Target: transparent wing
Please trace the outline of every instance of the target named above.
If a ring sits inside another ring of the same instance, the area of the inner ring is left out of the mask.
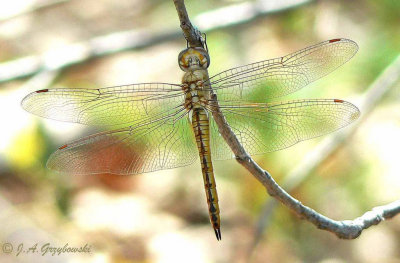
[[[180,85],[161,83],[145,83],[96,89],[45,89],[34,92],[25,97],[22,103],[24,109],[42,117],[63,121],[100,126],[114,125],[125,126],[124,128],[103,132],[80,139],[59,148],[56,152],[52,154],[47,164],[49,168],[57,171],[78,174],[110,173],[119,174],[134,174],[178,167],[190,164],[197,158],[197,150],[192,132],[186,116],[187,112],[183,105],[184,101],[184,94]]]
[[[254,104],[220,105],[221,109],[228,123],[243,146],[250,155],[259,154],[279,150],[293,145],[301,141],[320,136],[338,129],[344,127],[358,118],[360,113],[357,107],[350,103],[342,100],[332,99],[313,99],[311,100],[298,100],[278,103],[258,104]],[[213,119],[211,122],[211,145],[213,158],[217,160],[229,159],[233,157],[232,152],[218,132],[218,127]]]
[[[101,173],[124,174],[135,174],[179,167],[193,163],[198,155],[197,150],[187,116],[187,112],[183,109],[173,114],[157,119],[137,124],[137,125],[115,130],[103,132],[86,137],[60,147],[56,152],[52,154],[47,163],[48,168],[61,172],[76,174],[94,174]]]
[[[330,73],[353,57],[359,48],[356,43],[347,39],[334,39],[319,43],[283,57],[262,61],[231,69],[220,73],[210,78],[210,82],[211,86],[218,96],[218,99],[224,101],[235,101],[244,99],[253,102],[266,102],[273,98],[283,96],[296,91],[302,88],[312,82]]]
[[[128,124],[132,125],[143,121],[152,116],[158,118],[162,115],[168,115],[171,111],[181,106],[184,102],[184,94],[180,85],[161,83],[145,83],[96,89],[79,89],[75,88],[61,89],[47,89],[41,90],[31,93],[24,98],[22,102],[22,107],[26,110],[39,116],[62,121],[101,126],[123,124]]]

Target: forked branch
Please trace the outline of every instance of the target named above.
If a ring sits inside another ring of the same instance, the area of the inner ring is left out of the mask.
[[[314,224],[317,228],[329,231],[335,234],[340,238],[347,239],[352,239],[356,238],[361,234],[363,230],[369,228],[370,226],[378,224],[386,219],[389,219],[400,213],[400,200],[394,202],[386,205],[374,208],[363,215],[353,220],[336,221],[329,218],[304,205],[290,195],[276,183],[270,174],[259,166],[249,155],[240,143],[228,124],[219,107],[216,94],[213,95],[214,107],[215,109],[212,114],[218,126],[220,133],[223,137],[236,156],[236,160],[261,182],[266,189],[269,195],[273,197],[289,208],[300,217]],[[198,30],[193,27],[189,19],[183,0],[173,0],[179,16],[181,27],[188,42],[189,46],[196,47],[201,47],[202,45]]]

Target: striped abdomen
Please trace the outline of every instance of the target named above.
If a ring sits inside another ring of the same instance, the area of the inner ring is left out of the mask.
[[[218,202],[218,197],[217,193],[215,180],[211,158],[210,145],[209,120],[206,111],[202,108],[194,108],[192,116],[192,127],[194,131],[195,136],[201,162],[202,168],[203,177],[205,188],[209,212],[210,220],[215,232],[217,239],[220,240],[221,238],[220,223],[220,212]]]

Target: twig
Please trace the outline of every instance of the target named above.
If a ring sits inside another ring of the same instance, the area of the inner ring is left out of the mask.
[[[400,54],[380,75],[368,88],[366,92],[362,95],[363,99],[360,106],[362,115],[359,121],[350,127],[336,132],[316,146],[314,150],[306,155],[302,160],[285,178],[282,184],[287,191],[290,192],[296,188],[305,180],[306,180],[319,165],[336,151],[346,140],[350,138],[367,118],[368,118],[369,114],[384,97],[384,95],[400,80]],[[265,203],[260,216],[258,220],[254,238],[250,251],[253,250],[261,238],[268,224],[273,213],[274,208],[277,204],[276,200],[272,199],[268,199]]]
[[[385,219],[388,219],[400,213],[400,200],[387,205],[375,208],[360,217],[353,220],[337,221],[331,219],[318,213],[312,209],[306,206],[291,196],[275,182],[269,173],[261,168],[248,154],[242,146],[235,135],[230,128],[219,108],[217,97],[213,93],[214,109],[212,114],[218,126],[219,131],[236,156],[236,160],[261,182],[266,189],[269,195],[273,197],[292,210],[296,214],[301,217],[314,224],[317,228],[329,231],[335,234],[340,238],[347,239],[353,239],[359,236],[363,230],[379,223]],[[183,1],[181,0],[179,4],[184,5]],[[187,14],[181,17],[188,18]],[[175,4],[179,0],[174,0]]]
[[[183,0],[174,0],[174,2],[179,18],[180,22],[180,26],[187,41],[190,47],[202,47],[203,44],[201,40],[201,35],[200,31],[195,28],[194,28],[189,19],[184,2]]]
[[[98,37],[85,41],[68,45],[61,49],[51,50],[41,55],[33,55],[6,62],[0,64],[0,83],[16,79],[33,75],[42,70],[53,70],[65,68],[98,57],[109,55],[126,50],[132,50],[151,46],[159,43],[176,39],[181,37],[182,31],[178,30],[174,30],[158,32],[147,29],[136,30],[116,32],[111,34]],[[195,19],[196,23],[201,26],[201,30],[209,32],[222,28],[225,28],[249,22],[262,15],[273,14],[311,2],[311,0],[284,0],[277,2],[273,5],[269,4],[265,4],[269,2],[264,0],[246,4],[247,9],[251,8],[258,11],[245,16],[237,12],[234,17],[231,15],[234,10],[243,10],[243,4],[234,5],[201,14]],[[193,46],[200,44],[197,39],[199,32],[195,33],[185,36]],[[180,17],[184,19],[188,18],[184,6],[177,2],[176,6]],[[194,29],[189,19],[190,28]],[[193,40],[191,36],[197,36]],[[226,17],[223,20],[221,16]]]

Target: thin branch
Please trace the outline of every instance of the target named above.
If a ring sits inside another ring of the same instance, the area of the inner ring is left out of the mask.
[[[202,39],[200,31],[195,28],[194,28],[189,19],[184,2],[183,0],[174,0],[174,2],[179,18],[180,22],[180,26],[183,32],[184,36],[188,43],[190,47],[201,47],[203,46]]]
[[[314,170],[325,160],[329,158],[340,146],[350,138],[351,138],[364,121],[368,118],[370,113],[391,89],[400,79],[400,54],[377,78],[368,88],[362,96],[362,100],[360,108],[362,113],[361,118],[355,124],[348,128],[336,132],[331,136],[322,141],[315,149],[306,155],[302,160],[285,178],[282,184],[287,191],[290,192],[296,188],[311,175]],[[264,205],[260,216],[258,220],[253,243],[250,250],[253,250],[261,238],[272,216],[274,208],[278,204],[275,199],[268,199]]]
[[[335,234],[340,238],[347,239],[353,239],[358,237],[363,230],[379,223],[385,219],[388,219],[400,213],[400,200],[387,205],[375,208],[360,217],[353,220],[337,221],[331,219],[318,213],[312,209],[306,206],[291,196],[282,188],[276,183],[269,173],[261,168],[249,155],[240,143],[228,124],[219,107],[216,94],[213,94],[214,110],[212,114],[221,134],[235,155],[237,161],[262,183],[269,195],[273,197],[292,210],[296,214],[301,217],[314,224],[317,228],[329,231]],[[184,5],[183,1],[174,0],[174,3],[179,2],[180,5]],[[179,17],[188,18],[187,14]],[[182,12],[187,9],[181,9]]]
[[[156,31],[145,29],[140,30],[135,30],[116,32],[77,43],[68,45],[61,49],[51,50],[41,55],[32,55],[9,61],[0,64],[0,83],[16,79],[33,75],[43,70],[56,70],[66,68],[76,64],[82,63],[93,58],[114,54],[121,51],[138,49],[155,45],[164,42],[180,38],[182,35],[182,30]],[[270,5],[269,1],[263,0],[250,3],[246,3],[246,8],[242,4],[232,5],[198,15],[195,19],[196,23],[201,26],[201,30],[209,32],[222,28],[232,27],[241,24],[247,23],[262,15],[267,15],[277,13],[311,2],[311,0],[283,0]],[[200,32],[195,33],[182,2],[174,4],[177,8],[179,16],[184,21],[189,21],[190,27],[185,23],[185,27],[192,28],[193,32],[188,34],[189,43],[193,46],[201,46],[198,37]],[[238,12],[244,8],[258,10],[247,15],[243,15],[243,12]],[[191,36],[196,36],[193,40]],[[236,13],[232,16],[232,12]]]

